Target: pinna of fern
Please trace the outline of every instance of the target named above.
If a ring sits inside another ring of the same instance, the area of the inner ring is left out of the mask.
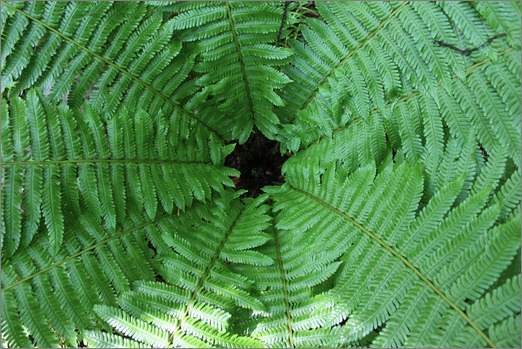
[[[135,76],[146,82],[151,73],[141,76],[141,70],[154,58],[154,54],[162,49],[169,53],[170,57],[175,57],[181,46],[165,47],[169,36],[161,38],[161,34],[168,35],[168,26],[164,27],[164,32],[154,37],[154,33],[160,26],[162,20],[158,17],[144,18],[146,7],[139,3],[125,5],[107,2],[86,4],[80,3],[65,3],[41,2],[34,4],[13,3],[5,5],[4,9],[7,13],[4,19],[11,30],[4,32],[3,56],[8,58],[3,72],[4,89],[16,81],[14,91],[19,93],[35,85],[48,92],[56,101],[66,96],[73,105],[83,105],[84,96],[89,90],[91,84],[97,85],[94,98],[94,105],[109,111],[114,111],[116,107],[109,104],[99,104],[97,97],[105,98],[105,89],[115,81],[124,80],[125,74]],[[151,52],[148,56],[136,57],[139,49],[147,49]],[[120,68],[129,64],[134,68],[131,73]],[[80,84],[74,84],[74,77],[79,73]],[[65,64],[70,57],[74,57],[73,64]],[[17,26],[11,24],[16,21],[24,24]],[[110,64],[107,70],[102,69],[106,64]],[[121,97],[121,93],[114,91],[117,97]]]
[[[155,222],[143,223],[143,215],[136,214],[121,229],[115,230],[106,229],[86,218],[70,228],[75,234],[65,234],[62,248],[56,255],[48,252],[49,241],[46,235],[40,235],[27,247],[19,251],[3,263],[2,274],[3,307],[2,326],[3,337],[10,347],[58,347],[63,346],[74,347],[83,340],[83,330],[92,328],[98,320],[92,311],[93,305],[101,303],[109,305],[116,304],[117,294],[129,289],[129,285],[136,280],[154,280],[154,274],[151,261],[151,254],[146,242],[143,238],[145,231],[149,231]]]
[[[187,78],[193,66],[193,56],[180,53],[182,47],[181,42],[173,37],[173,21],[164,22],[159,13],[150,14],[148,5],[142,2],[50,2],[2,2],[2,19],[5,24],[2,34],[2,93],[8,89],[14,95],[23,95],[29,88],[36,87],[56,103],[65,99],[70,106],[81,107],[86,101],[105,117],[110,117],[124,105],[127,110],[144,109],[153,116],[160,112],[181,114],[205,125],[196,115],[187,111],[180,103],[194,92],[193,81]]]
[[[279,121],[272,110],[274,106],[282,106],[283,102],[276,92],[291,80],[277,68],[288,61],[292,53],[289,49],[273,46],[281,24],[282,9],[279,3],[233,2],[200,2],[186,3],[181,2],[162,9],[164,11],[179,13],[173,20],[174,29],[181,32],[181,39],[196,56],[194,71],[198,73],[196,83],[201,89],[193,95],[187,107],[192,110],[197,109],[204,113],[206,122],[213,128],[221,131],[227,138],[238,139],[240,143],[245,142],[255,126],[269,138],[273,138],[278,130]],[[212,96],[211,104],[201,104],[201,100]],[[223,113],[216,113],[216,107]]]

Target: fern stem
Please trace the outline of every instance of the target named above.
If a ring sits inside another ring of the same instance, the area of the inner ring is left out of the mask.
[[[284,269],[283,264],[280,245],[277,231],[274,226],[274,239],[275,247],[277,255],[277,261],[279,270],[281,277],[283,289],[285,306],[285,310],[287,319],[287,324],[289,332],[289,340],[291,348],[295,348],[294,340],[293,335],[293,328],[291,322],[290,304],[288,295],[287,282]]]
[[[3,288],[3,291],[7,291],[25,282],[30,280],[39,275],[62,265],[69,261],[78,257],[82,255],[87,252],[94,250],[94,249],[111,241],[122,237],[128,234],[143,228],[151,224],[155,224],[160,221],[166,218],[174,216],[174,214],[166,214],[161,216],[160,216],[154,220],[143,223],[127,230],[111,236],[107,238],[102,240],[95,244],[68,257],[62,260],[40,270],[22,279],[7,287]]]
[[[485,334],[471,318],[454,303],[430,280],[415,266],[396,250],[374,234],[353,218],[348,215],[311,194],[298,188],[292,187],[292,189],[310,198],[331,211],[347,220],[356,227],[394,256],[398,258],[423,281],[452,308],[469,323],[469,324],[487,343],[492,348],[496,347],[494,342]]]
[[[371,39],[403,8],[409,3],[409,1],[405,1],[397,8],[389,14],[387,18],[382,21],[376,28],[374,31],[373,31],[361,42],[351,51],[331,70],[329,74],[325,76],[323,80],[319,83],[310,96],[304,103],[299,110],[305,109],[314,98],[318,92],[321,86],[327,83],[330,78],[333,77],[335,71],[344,65],[345,62],[350,58]]]
[[[192,306],[196,299],[196,296],[201,288],[202,288],[206,278],[208,277],[211,271],[219,257],[228,239],[232,233],[236,225],[246,206],[243,206],[234,219],[231,224],[224,236],[207,266],[205,270],[199,279],[194,290],[191,295],[184,312],[179,321],[175,329],[172,333],[166,346],[164,347],[171,347],[174,343],[175,338],[177,334],[180,330],[183,322],[188,315]]]
[[[283,13],[279,30],[278,31],[276,42],[276,46],[279,46],[283,29],[285,24],[286,24],[286,20],[288,11],[288,7],[290,3],[290,0],[286,0],[284,6]]]
[[[491,59],[492,58],[488,57],[483,60],[472,65],[465,69],[466,72],[468,72],[474,69],[491,61]],[[507,49],[503,51],[498,53],[498,57],[500,57],[509,52],[513,51],[515,49],[511,48],[507,48]],[[451,76],[453,77],[457,76],[455,75]]]
[[[210,131],[223,140],[222,136],[216,131],[203,121],[178,104],[174,103],[171,99],[163,94],[163,93],[133,74],[127,70],[98,54],[94,52],[85,46],[66,36],[56,29],[48,25],[44,22],[1,0],[0,3],[24,16],[34,22],[39,24],[72,44],[78,48],[86,52],[92,56],[107,64],[141,84],[174,108],[177,109],[189,117],[194,119]]]
[[[249,107],[251,115],[251,120],[254,121],[254,111],[253,100],[251,92],[250,86],[247,75],[246,68],[241,50],[241,46],[238,38],[236,33],[234,21],[232,15],[232,11],[230,6],[229,1],[226,1],[227,15],[231,28],[231,32],[237,52],[242,75],[244,83]]]

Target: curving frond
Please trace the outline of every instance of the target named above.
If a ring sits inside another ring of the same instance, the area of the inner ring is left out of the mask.
[[[48,250],[51,242],[46,234],[39,234],[27,247],[20,249],[12,256],[2,261],[2,283],[3,307],[2,330],[9,347],[74,347],[83,340],[83,330],[98,328],[95,324],[99,320],[92,310],[95,304],[116,304],[117,295],[128,289],[130,284],[136,280],[153,280],[154,276],[151,260],[151,254],[144,233],[165,216],[160,217],[155,221],[146,221],[142,215],[133,213],[120,229],[106,229],[88,217],[82,217],[80,221],[69,223],[70,233],[64,235],[62,247],[55,255]]]
[[[308,239],[304,234],[294,235],[291,229],[277,228],[285,224],[279,221],[276,226],[271,229],[272,240],[263,247],[260,251],[272,258],[276,265],[268,268],[250,267],[244,267],[239,270],[254,280],[260,293],[259,298],[267,307],[266,311],[257,312],[249,322],[252,329],[251,335],[261,340],[269,347],[311,347],[324,346],[327,341],[327,335],[322,328],[322,319],[309,316],[311,311],[317,307],[318,302],[310,302],[314,288],[322,284],[335,273],[341,263],[335,259],[339,256],[339,251],[331,251],[320,244],[313,244],[320,239]],[[328,231],[322,238],[327,239]]]
[[[204,113],[201,109],[212,108],[205,113],[205,120],[214,128],[221,131],[230,138],[239,139],[240,144],[245,142],[251,132],[254,125],[270,138],[274,137],[279,122],[272,110],[274,105],[282,106],[283,102],[276,92],[290,81],[287,76],[280,72],[277,68],[287,61],[291,54],[290,50],[272,45],[278,33],[283,12],[279,3],[226,2],[218,3],[199,2],[193,3],[180,3],[164,9],[178,14],[173,20],[174,29],[182,32],[181,38],[183,42],[192,43],[188,46],[196,57],[194,71],[198,73],[196,84],[202,88],[192,98],[189,109]],[[211,105],[201,104],[208,96],[212,97]],[[222,112],[216,114],[216,108]]]
[[[35,3],[13,2],[2,2],[5,25],[2,29],[2,47],[1,51],[2,71],[2,92],[8,89],[15,94],[22,94],[32,87],[38,87],[45,96],[56,102],[66,100],[71,106],[80,107],[87,100],[98,111],[111,116],[124,104],[129,111],[138,108],[144,109],[154,116],[162,110],[166,115],[175,112],[184,114],[198,120],[197,116],[183,108],[181,101],[194,92],[193,83],[188,77],[193,65],[193,55],[180,53],[182,46],[180,41],[173,37],[174,21],[164,21],[160,14],[150,14],[149,6],[142,2],[123,3],[117,2],[39,2]]]
[[[440,161],[444,148],[444,127],[454,136],[465,140],[470,132],[489,154],[500,144],[507,150],[510,158],[519,166],[520,140],[520,83],[513,59],[520,49],[520,43],[514,39],[520,36],[520,27],[511,13],[518,5],[502,3],[498,9],[462,2],[436,4],[432,2],[371,3],[357,2],[346,4],[339,2],[317,3],[318,12],[324,20],[310,19],[303,31],[303,42],[295,39],[290,45],[295,52],[292,61],[284,70],[293,82],[283,89],[282,98],[286,106],[277,110],[281,118],[291,121],[284,125],[279,137],[285,147],[294,152],[304,148],[322,137],[331,137],[333,132],[341,131],[353,120],[362,120],[369,124],[384,124],[389,141],[401,143],[408,158],[414,160],[432,156],[434,162]],[[334,110],[328,116],[324,115],[325,108]],[[481,19],[482,13],[487,17],[487,22]]]
[[[384,166],[375,177],[375,166],[365,166],[349,175],[343,167],[332,166],[311,168],[307,165],[295,164],[287,168],[287,184],[272,192],[276,208],[280,209],[278,226],[298,233],[306,241],[300,245],[320,246],[322,250],[341,255],[342,265],[331,281],[333,287],[311,301],[313,312],[304,318],[309,333],[301,335],[303,341],[296,344],[304,346],[351,346],[370,337],[372,347],[399,347],[403,346],[424,347],[443,345],[451,347],[461,346],[472,337],[476,346],[496,346],[494,328],[504,317],[513,321],[521,309],[514,300],[509,301],[509,292],[519,296],[517,289],[503,291],[509,284],[498,289],[490,290],[520,249],[520,216],[516,214],[501,224],[495,225],[500,213],[500,204],[488,201],[490,188],[472,192],[459,204],[455,203],[464,182],[462,176],[457,177],[435,193],[427,203],[422,204],[423,180],[421,167],[404,164]],[[501,294],[506,303],[497,316],[492,316],[486,305]],[[316,335],[317,327],[324,335]],[[303,215],[306,206],[310,213]],[[309,260],[308,265],[315,265]]]
[[[250,249],[265,243],[270,237],[262,232],[267,226],[270,218],[266,213],[268,206],[262,203],[267,197],[243,202],[237,197],[242,193],[225,192],[221,197],[217,197],[212,205],[196,205],[181,217],[162,220],[160,224],[164,243],[170,248],[164,248],[156,257],[160,274],[166,281],[162,283],[155,281],[137,282],[133,284],[133,290],[122,295],[119,300],[120,308],[97,305],[94,310],[102,319],[124,335],[150,346],[167,346],[188,347],[199,346],[236,347],[259,347],[261,343],[253,338],[244,337],[227,331],[232,320],[232,312],[236,306],[257,311],[264,310],[264,305],[251,294],[255,284],[251,280],[233,270],[234,264],[244,264],[267,266],[273,263],[272,259]],[[96,343],[103,333],[90,332],[87,338],[88,343]],[[122,341],[114,337],[115,344]]]
[[[214,190],[233,185],[228,175],[235,175],[236,171],[222,166],[225,157],[231,150],[230,146],[225,146],[211,133],[202,127],[191,130],[189,120],[181,117],[161,118],[154,122],[145,111],[137,111],[134,115],[124,109],[107,122],[102,121],[98,113],[87,104],[84,111],[72,110],[65,105],[53,106],[31,89],[25,99],[11,96],[8,104],[3,100],[4,124],[2,142],[3,182],[7,189],[2,198],[3,216],[3,257],[10,257],[22,246],[28,246],[40,227],[45,226],[48,233],[50,251],[55,254],[60,250],[67,222],[73,222],[86,211],[92,219],[108,228],[121,227],[127,218],[127,208],[143,210],[151,220],[155,218],[159,209],[171,214],[175,208],[183,210],[195,200],[206,201]]]

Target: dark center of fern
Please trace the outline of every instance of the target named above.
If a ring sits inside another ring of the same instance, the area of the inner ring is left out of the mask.
[[[251,197],[258,197],[262,192],[261,188],[268,185],[280,185],[283,181],[281,174],[281,168],[283,164],[289,156],[280,154],[280,143],[276,141],[270,140],[258,131],[253,133],[245,143],[241,145],[237,145],[234,151],[225,159],[225,165],[236,169],[241,172],[240,177],[232,178],[235,184],[238,189],[245,189],[249,191],[245,195]]]

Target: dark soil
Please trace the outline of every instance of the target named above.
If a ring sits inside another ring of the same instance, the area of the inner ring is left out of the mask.
[[[245,143],[241,145],[237,145],[234,151],[225,159],[225,165],[236,169],[241,172],[240,177],[233,178],[236,188],[249,190],[245,195],[251,197],[257,197],[262,193],[261,188],[268,185],[280,185],[283,181],[281,174],[281,168],[283,164],[289,156],[280,154],[279,147],[279,142],[267,139],[262,133],[258,131],[253,133]]]

